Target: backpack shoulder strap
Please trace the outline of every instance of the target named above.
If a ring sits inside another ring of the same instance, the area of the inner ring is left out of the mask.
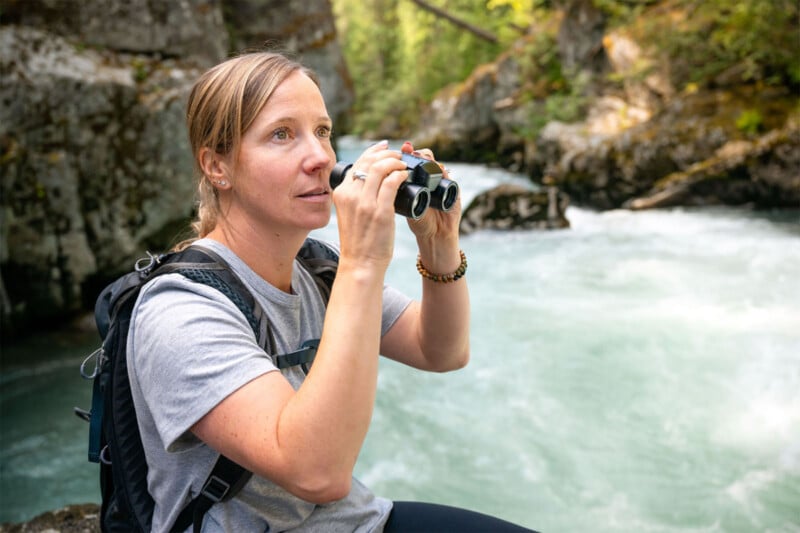
[[[183,531],[192,523],[194,533],[200,533],[204,515],[214,503],[227,501],[240,491],[253,474],[221,454],[218,460],[205,482],[200,494],[189,503],[180,514],[171,531],[178,532]],[[261,345],[270,354],[269,349],[260,342],[259,324],[263,322],[266,326],[263,335],[270,346],[276,346],[266,316],[249,291],[221,257],[209,250],[200,250],[189,248],[187,252],[203,254],[214,259],[215,263],[224,266],[223,271],[182,267],[176,265],[176,271],[190,279],[215,287],[232,300],[248,319]],[[298,254],[298,258],[312,274],[326,304],[329,297],[338,264],[338,255],[331,247],[309,237]],[[312,343],[299,351],[281,356],[275,355],[277,366],[281,368],[301,364],[307,372],[306,365],[312,360],[318,344]],[[188,259],[195,260],[194,256],[188,255]],[[219,281],[223,282],[221,286],[217,286]]]
[[[196,282],[210,286],[218,290],[230,299],[247,319],[259,344],[269,353],[270,347],[275,345],[266,317],[261,307],[244,284],[221,257],[211,250],[202,250],[190,247],[184,251],[179,261],[173,261],[164,266],[164,273],[176,272]],[[205,482],[201,491],[181,512],[172,528],[172,532],[182,532],[191,524],[195,533],[200,533],[205,514],[215,503],[227,501],[237,494],[252,476],[251,472],[221,454]]]
[[[181,512],[172,528],[170,533],[179,533],[185,531],[189,525],[193,525],[193,533],[200,533],[204,516],[215,503],[228,501],[240,491],[253,474],[221,454],[205,482],[200,494],[191,501]]]
[[[133,527],[131,522],[119,522],[125,520],[134,520],[137,528],[147,532],[151,524],[154,503],[147,489],[146,473],[147,468],[129,383],[126,348],[131,314],[141,288],[152,279],[168,273],[178,273],[194,281],[214,287],[228,297],[246,317],[260,345],[264,346],[268,340],[260,325],[263,313],[250,292],[222,259],[212,252],[191,247],[183,251],[156,256],[149,254],[149,261],[137,262],[135,271],[123,276],[106,288],[97,299],[95,313],[98,330],[103,338],[104,348],[115,352],[102,355],[104,371],[95,371],[92,410],[90,414],[90,461],[101,462],[114,468],[101,468],[101,487],[105,495],[106,487],[115,486],[125,497],[108,502],[104,501],[103,517],[117,522],[108,529]],[[252,473],[221,455],[208,477],[201,492],[180,515],[181,522],[176,524],[175,531],[184,531],[191,523],[198,532],[204,516],[212,504],[232,498],[251,477]],[[105,433],[100,430],[101,424],[106,427]],[[126,519],[118,511],[129,514]]]
[[[329,298],[337,270],[339,258],[338,252],[329,245],[321,241],[314,238],[308,237],[299,251],[297,258],[300,263],[311,273],[326,304]]]
[[[183,251],[180,260],[167,263],[162,269],[166,269],[162,273],[176,272],[191,280],[214,288],[226,296],[242,313],[246,318],[254,333],[258,343],[267,353],[271,353],[275,345],[274,339],[265,314],[251,292],[229,266],[222,257],[210,250],[190,247]]]

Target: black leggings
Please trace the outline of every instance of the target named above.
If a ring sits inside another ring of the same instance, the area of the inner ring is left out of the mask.
[[[384,533],[522,533],[529,533],[533,531],[509,522],[487,515],[459,508],[427,503],[399,501],[393,503],[393,508],[384,529]]]

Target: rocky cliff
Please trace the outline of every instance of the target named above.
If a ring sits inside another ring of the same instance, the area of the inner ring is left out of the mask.
[[[647,49],[625,30],[604,30],[603,17],[589,0],[567,0],[560,20],[533,28],[509,51],[493,63],[476,70],[465,82],[444,89],[431,104],[425,123],[413,136],[417,145],[430,145],[440,158],[496,163],[527,174],[539,185],[546,177],[570,197],[573,204],[602,209],[626,207],[638,209],[674,205],[745,205],[767,208],[800,207],[800,117],[796,88],[744,82],[741,66],[734,67],[702,85],[690,84],[676,88],[670,75],[671,66],[657,50]],[[565,76],[572,87],[564,91]]]
[[[174,242],[193,210],[192,163],[184,127],[185,99],[190,85],[201,71],[235,51],[268,43],[295,55],[319,73],[329,110],[335,118],[348,110],[354,95],[338,44],[329,0],[304,1],[302,11],[277,0],[183,0],[169,3],[151,0],[11,0],[4,3],[0,16],[0,164],[2,199],[0,203],[0,298],[4,341],[31,327],[57,322],[86,307],[112,275],[129,268],[145,249],[164,250]]]

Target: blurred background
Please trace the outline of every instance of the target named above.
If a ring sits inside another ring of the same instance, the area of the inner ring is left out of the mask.
[[[463,247],[469,257],[473,306],[473,362],[457,375],[426,376],[383,362],[375,418],[356,473],[380,494],[397,499],[419,499],[469,507],[547,531],[800,531],[800,281],[800,10],[795,0],[334,0],[3,0],[0,4],[0,342],[0,522],[18,522],[65,505],[99,501],[96,469],[85,461],[88,428],[70,413],[73,405],[88,406],[91,386],[77,375],[80,361],[98,345],[89,313],[99,290],[148,250],[165,250],[185,236],[194,209],[192,163],[184,126],[185,97],[201,71],[242,49],[267,47],[291,54],[317,71],[335,128],[338,158],[352,160],[366,144],[382,138],[431,147],[459,181],[464,194]],[[398,217],[398,244],[387,281],[414,295],[419,291],[413,241]],[[319,235],[337,240],[335,216]]]

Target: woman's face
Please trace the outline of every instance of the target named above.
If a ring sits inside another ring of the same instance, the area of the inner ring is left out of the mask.
[[[233,162],[232,196],[229,214],[243,221],[257,231],[269,231],[276,233],[292,230],[308,231],[325,226],[329,222],[331,210],[331,191],[329,176],[335,161],[335,155],[331,143],[332,124],[319,88],[311,79],[301,72],[294,72],[278,86],[251,126],[243,135],[238,161]]]

